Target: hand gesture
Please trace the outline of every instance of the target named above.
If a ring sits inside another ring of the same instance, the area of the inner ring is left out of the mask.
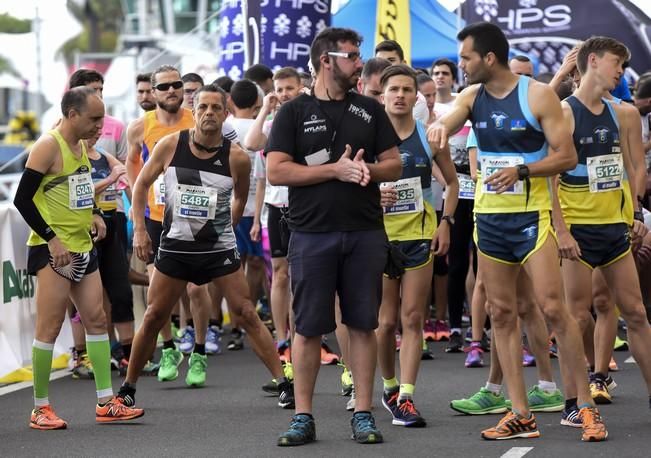
[[[485,179],[485,184],[489,185],[495,189],[497,194],[501,194],[507,190],[519,180],[518,171],[516,167],[507,167],[497,171]]]
[[[68,265],[71,261],[71,256],[68,250],[62,244],[58,237],[53,237],[48,243],[48,249],[53,261],[54,267],[62,267]]]
[[[582,253],[578,244],[569,231],[559,231],[557,235],[558,235],[558,244],[559,256],[564,259],[568,259],[574,261],[579,261]]]
[[[134,231],[133,240],[133,248],[138,258],[145,262],[148,262],[149,258],[153,253],[152,244],[150,237],[144,229],[140,229],[142,230]]]
[[[104,239],[106,235],[106,226],[103,219],[101,215],[93,215],[91,226],[91,235],[94,242]]]
[[[355,183],[365,186],[368,182],[370,178],[368,172],[368,168],[362,161],[363,151],[361,148],[355,156],[355,160],[351,160],[352,149],[350,145],[347,144],[344,152],[337,162],[335,164],[335,174],[337,179],[344,182]],[[362,183],[366,180],[366,183]]]

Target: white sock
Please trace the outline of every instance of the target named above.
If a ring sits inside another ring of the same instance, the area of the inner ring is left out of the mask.
[[[498,395],[500,394],[502,389],[502,385],[500,384],[495,384],[488,382],[487,382],[484,388],[492,392],[493,394]]]
[[[555,382],[546,381],[542,380],[539,380],[538,385],[539,388],[544,391],[548,393],[552,393],[556,391],[557,390],[557,386]]]

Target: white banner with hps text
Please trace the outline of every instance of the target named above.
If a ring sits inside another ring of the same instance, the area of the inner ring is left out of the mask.
[[[27,248],[26,243],[29,233],[29,228],[19,213],[12,204],[2,202],[0,206],[0,269],[2,276],[2,284],[0,295],[0,378],[16,370],[31,364],[32,347],[36,318],[36,303],[35,299],[36,277],[27,275]],[[72,334],[68,318],[66,318],[55,346],[54,357],[67,353],[72,345]],[[47,291],[41,299],[47,303]]]

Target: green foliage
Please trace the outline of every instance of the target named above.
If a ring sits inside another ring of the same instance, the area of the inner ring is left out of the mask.
[[[16,34],[29,33],[31,30],[31,20],[27,19],[18,19],[12,16],[7,13],[2,13],[4,14],[0,14],[0,33],[7,33]]]

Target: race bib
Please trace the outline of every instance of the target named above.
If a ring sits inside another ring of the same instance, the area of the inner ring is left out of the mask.
[[[399,214],[418,213],[424,211],[423,195],[420,177],[414,177],[400,180],[392,184],[397,194],[397,202],[391,207],[385,208],[384,212],[388,214]]]
[[[192,218],[205,220],[214,219],[217,205],[218,191],[216,189],[199,186],[193,186],[178,184],[175,196],[175,201],[176,215],[185,218]]]
[[[457,174],[458,178],[459,188],[459,199],[474,200],[475,190],[475,183],[473,179],[468,175],[459,173]]]
[[[100,194],[99,199],[101,203],[112,203],[116,201],[117,196],[118,192],[115,186],[115,184],[111,184]]]
[[[154,189],[155,204],[160,205],[165,205],[165,187],[164,174],[160,174],[156,180],[153,185]]]
[[[485,156],[481,158],[481,167],[482,177],[484,180],[493,174],[505,168],[514,167],[521,164],[524,164],[524,158],[517,156]],[[524,193],[523,181],[519,180],[511,186],[505,190],[502,194],[511,195],[518,195]],[[493,194],[497,193],[497,188],[484,182],[483,183],[483,192]]]
[[[587,158],[587,164],[590,192],[604,192],[622,189],[623,172],[624,168],[622,154],[609,154]]]
[[[80,210],[93,208],[94,196],[94,186],[90,172],[83,174],[79,174],[68,176],[69,194],[69,209],[74,210]]]

